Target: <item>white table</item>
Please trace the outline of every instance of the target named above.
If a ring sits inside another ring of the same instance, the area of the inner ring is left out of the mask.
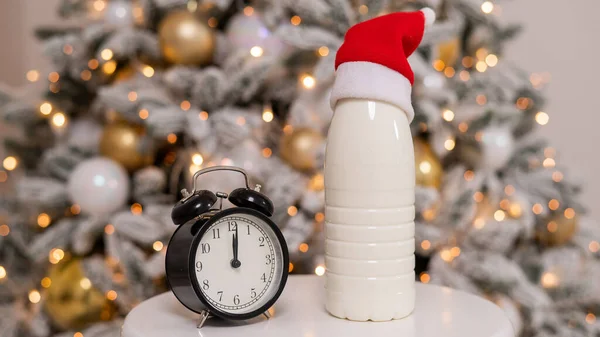
[[[447,288],[418,283],[416,288],[417,300],[415,312],[407,318],[388,322],[354,322],[336,318],[328,314],[324,307],[324,279],[316,276],[291,276],[282,295],[272,310],[274,316],[268,320],[262,316],[246,322],[227,322],[216,319],[209,319],[201,330],[196,329],[198,315],[191,312],[181,305],[170,292],[152,298],[138,305],[126,318],[122,330],[122,337],[218,337],[233,336],[256,337],[334,337],[339,336],[350,337],[357,336],[380,337],[514,337],[513,328],[503,311],[493,303],[473,295]]]

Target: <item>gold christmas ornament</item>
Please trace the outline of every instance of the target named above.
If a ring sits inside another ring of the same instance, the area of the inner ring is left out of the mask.
[[[51,266],[48,277],[50,284],[46,292],[44,306],[46,312],[50,317],[56,326],[64,330],[80,329],[90,324],[100,321],[106,321],[111,319],[116,313],[116,309],[113,303],[85,277],[80,259],[72,259],[71,260]]]
[[[107,125],[103,130],[100,141],[100,153],[105,156],[119,163],[130,172],[152,164],[154,157],[152,142],[150,138],[145,135],[145,129],[140,126],[129,125],[123,122],[115,122],[117,123]]]
[[[319,131],[309,128],[299,128],[283,136],[280,145],[280,152],[282,157],[289,165],[298,170],[307,170],[314,169],[317,165],[321,147],[324,141],[323,137]]]
[[[414,138],[413,141],[415,154],[416,184],[421,186],[439,188],[441,185],[443,173],[443,169],[439,160],[425,141],[420,138]]]
[[[437,59],[442,61],[446,67],[453,67],[456,63],[460,56],[461,48],[460,38],[456,37],[452,39],[438,44],[436,50],[437,48]]]
[[[576,216],[574,216],[569,219],[563,213],[559,213],[536,227],[536,239],[541,243],[547,246],[560,246],[570,241],[577,231],[578,227],[578,220]]]
[[[164,58],[171,63],[189,65],[205,65],[211,63],[216,45],[216,37],[213,29],[208,26],[207,22],[202,21],[196,14],[186,10],[178,10],[168,14],[160,23],[158,29],[159,40]]]

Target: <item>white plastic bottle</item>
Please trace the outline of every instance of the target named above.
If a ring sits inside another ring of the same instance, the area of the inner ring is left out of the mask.
[[[412,13],[395,13],[365,22],[350,29],[336,59],[337,75],[332,92],[331,102],[334,113],[328,134],[325,164],[326,276],[326,308],[333,316],[360,321],[383,321],[405,317],[413,311],[415,299],[414,252],[414,191],[415,183],[413,142],[409,126],[414,114],[410,99],[413,75],[406,59],[417,47],[422,37],[425,24],[431,22],[433,13],[429,10]],[[387,44],[385,36],[373,39],[377,33],[391,36],[392,40]],[[396,39],[398,34],[410,36],[405,39]],[[400,62],[394,59],[395,54],[400,54]],[[381,58],[376,55],[390,56]]]

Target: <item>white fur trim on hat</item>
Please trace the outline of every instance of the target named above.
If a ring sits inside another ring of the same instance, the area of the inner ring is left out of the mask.
[[[332,89],[330,101],[332,109],[334,109],[337,101],[346,98],[354,98],[374,100],[380,100],[395,105],[404,110],[407,115],[409,122],[413,120],[414,116],[414,111],[411,102],[411,97],[412,87],[409,80],[396,71],[376,63],[368,62],[348,62],[340,64],[336,72],[336,78]]]

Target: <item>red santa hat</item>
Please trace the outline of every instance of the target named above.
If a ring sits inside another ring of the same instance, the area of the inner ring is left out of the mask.
[[[337,53],[335,65],[336,69],[336,79],[332,89],[331,98],[331,105],[333,109],[338,100],[345,98],[360,98],[384,101],[395,105],[406,111],[410,123],[415,115],[411,102],[411,94],[414,75],[407,58],[418,48],[423,36],[425,27],[431,25],[435,20],[435,13],[429,7],[416,12],[400,12],[378,17],[358,24],[350,28],[346,34],[344,42]]]

